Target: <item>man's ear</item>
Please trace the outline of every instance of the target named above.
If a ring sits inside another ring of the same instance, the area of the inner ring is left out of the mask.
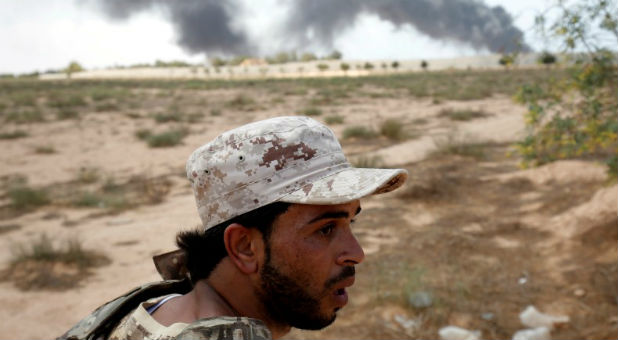
[[[260,232],[255,228],[249,228],[237,223],[233,223],[227,227],[224,233],[224,243],[229,257],[236,267],[243,273],[248,274],[257,273],[260,261],[260,257],[263,253],[263,241]]]

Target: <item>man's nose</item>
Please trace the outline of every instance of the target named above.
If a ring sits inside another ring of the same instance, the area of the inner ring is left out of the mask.
[[[337,264],[342,265],[353,265],[361,263],[365,257],[364,251],[356,238],[351,231],[348,231],[342,240],[342,245],[341,252],[337,260]]]

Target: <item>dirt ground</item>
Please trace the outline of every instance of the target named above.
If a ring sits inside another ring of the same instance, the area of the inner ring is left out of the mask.
[[[366,87],[336,101],[315,104],[321,112],[313,118],[323,121],[336,114],[344,122],[329,124],[341,139],[343,147],[351,162],[370,159],[373,165],[407,168],[411,175],[407,185],[397,192],[363,200],[363,212],[353,227],[367,255],[365,262],[358,267],[356,285],[350,289],[350,302],[332,326],[317,332],[293,330],[287,339],[313,339],[438,338],[438,330],[448,324],[482,332],[483,339],[507,339],[523,327],[517,315],[531,304],[544,313],[569,316],[570,321],[552,331],[552,339],[614,339],[618,337],[617,184],[608,181],[604,166],[590,161],[562,161],[532,169],[521,170],[511,144],[523,136],[525,108],[512,102],[510,96],[498,94],[475,100],[439,100],[411,96],[381,88]],[[49,339],[61,334],[99,305],[141,284],[159,279],[150,257],[174,249],[174,233],[198,225],[199,221],[189,183],[184,177],[184,162],[194,149],[229,128],[263,118],[297,114],[316,94],[317,89],[285,94],[258,87],[202,90],[133,88],[125,104],[96,109],[90,101],[78,108],[79,119],[53,119],[54,109],[42,109],[44,122],[4,121],[0,132],[27,130],[26,138],[0,140],[0,269],[9,267],[17,244],[27,244],[45,232],[55,243],[77,236],[84,248],[99,251],[109,258],[109,264],[89,269],[90,274],[71,289],[22,289],[11,279],[0,280],[0,339]],[[139,202],[113,211],[102,206],[83,206],[67,203],[76,191],[92,189],[110,182],[136,185],[128,199]],[[26,179],[29,186],[48,189],[58,199],[35,209],[13,212],[7,192],[12,182]],[[360,125],[378,130],[386,119],[397,120],[407,135],[399,141],[383,137],[342,139],[347,127]],[[134,135],[141,129],[160,131],[181,126],[190,130],[180,145],[153,149]],[[152,114],[168,112],[173,109],[200,118],[190,121],[156,122]],[[444,109],[484,111],[487,115],[469,120],[454,120],[443,115]],[[409,301],[420,292],[431,297],[430,306],[414,307]],[[46,98],[36,98],[36,107],[45,107]],[[53,152],[36,152],[44,146],[53,147]]]

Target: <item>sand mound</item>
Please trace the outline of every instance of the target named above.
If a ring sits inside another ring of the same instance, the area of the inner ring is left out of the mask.
[[[551,182],[556,183],[562,183],[567,184],[571,182],[593,182],[602,181],[607,178],[606,167],[597,163],[575,160],[566,160],[562,161],[558,161],[535,168],[528,169],[516,172],[489,176],[484,179],[494,179],[502,181],[508,181],[514,179],[528,179],[533,183],[538,185],[547,184]]]

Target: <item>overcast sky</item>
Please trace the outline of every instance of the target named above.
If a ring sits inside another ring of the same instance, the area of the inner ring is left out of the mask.
[[[0,59],[0,73],[24,73],[65,67],[73,59],[87,68],[101,68],[117,65],[128,65],[138,63],[152,63],[156,60],[182,60],[195,63],[202,62],[209,57],[204,53],[190,54],[177,44],[178,36],[172,25],[159,10],[139,12],[125,20],[111,20],[87,0],[0,0],[0,35],[3,41]],[[466,44],[434,40],[418,32],[410,24],[397,28],[390,22],[381,20],[375,15],[361,14],[352,27],[339,33],[334,41],[334,48],[342,52],[345,59],[427,59],[486,54],[490,52],[485,49],[476,50]],[[247,9],[237,19],[247,28],[251,40],[259,42],[263,50],[275,52],[282,46],[273,36],[276,24],[285,14],[278,4],[278,0],[242,0]],[[526,42],[535,50],[543,49],[543,44],[532,33],[533,18],[547,6],[544,0],[484,0],[488,6],[501,5],[513,18],[514,25],[525,33]],[[328,52],[316,46],[315,52],[319,54]]]

